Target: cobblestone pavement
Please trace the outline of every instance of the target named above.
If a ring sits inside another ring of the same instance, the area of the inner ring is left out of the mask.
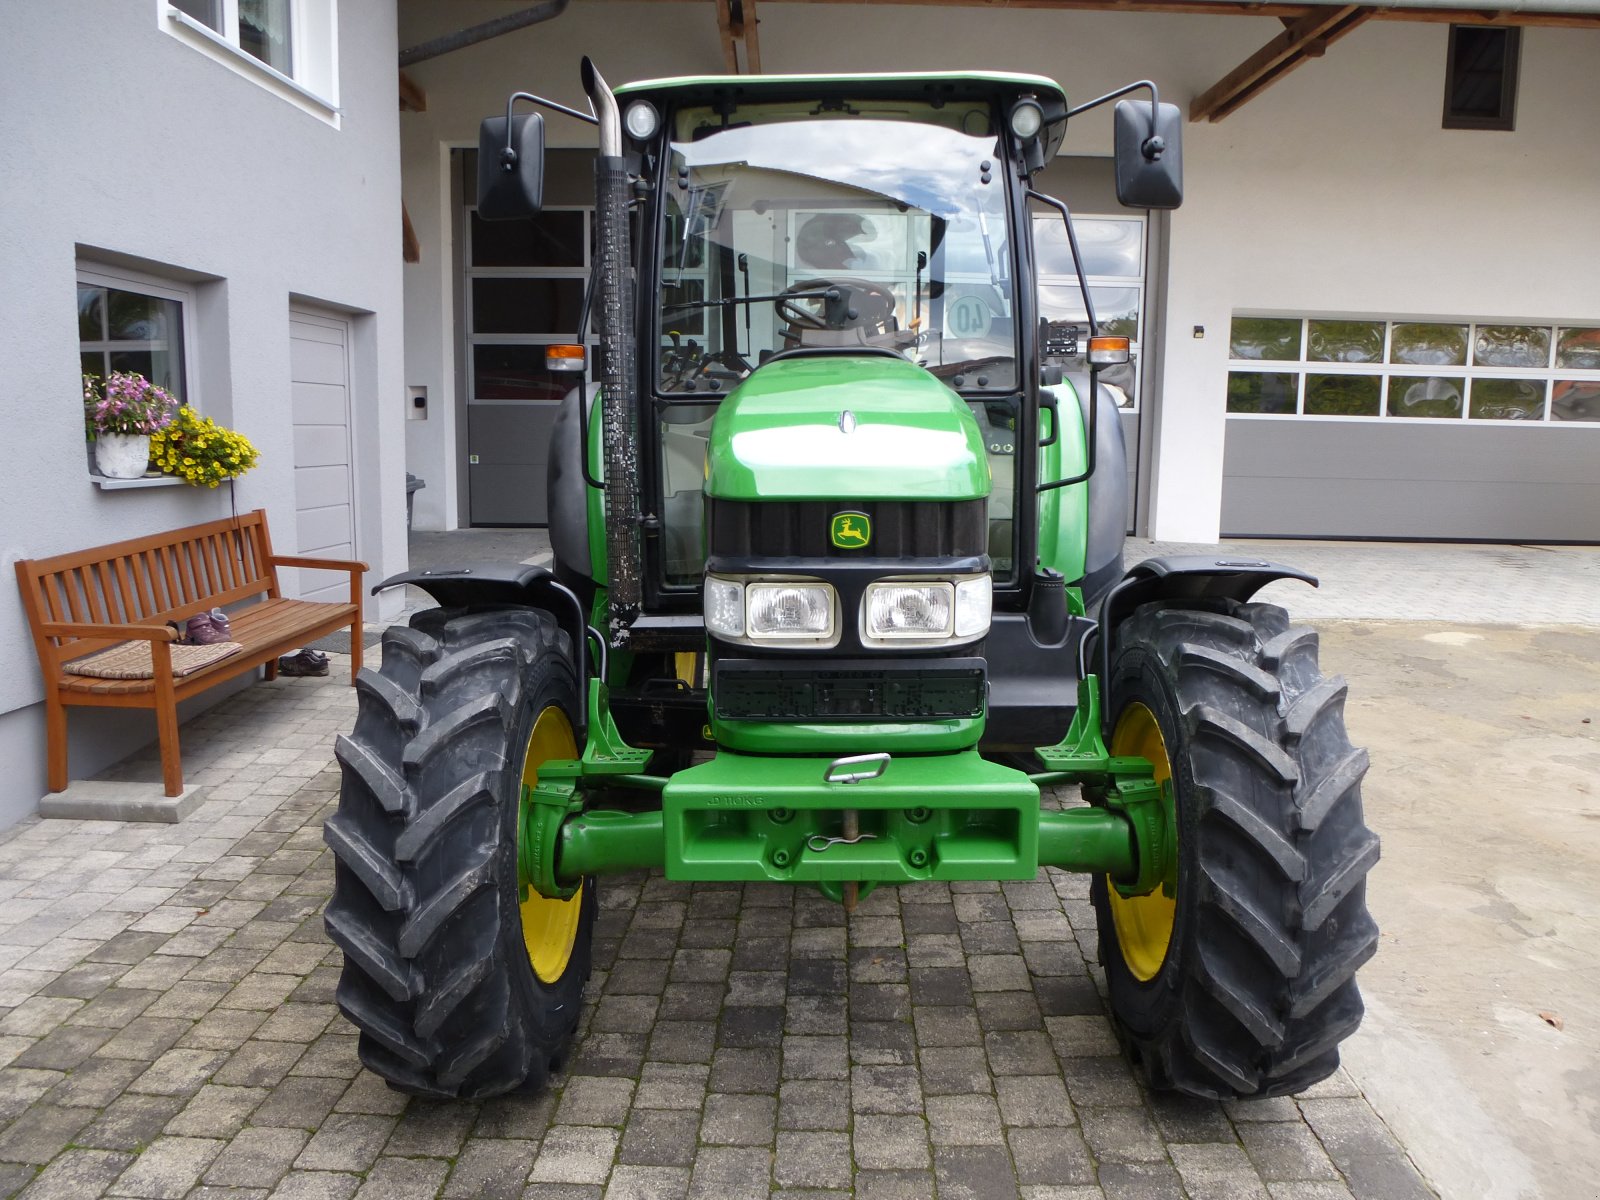
[[[330,741],[353,720],[354,696],[336,658],[330,678],[256,685],[183,728],[189,779],[209,787],[205,805],[178,826],[30,820],[0,836],[0,1198],[485,1197],[739,1198],[775,1196],[1125,1198],[1320,1200],[1430,1196],[1400,1147],[1343,1073],[1298,1099],[1223,1105],[1149,1095],[1118,1055],[1098,989],[1093,920],[1083,879],[1053,872],[1026,884],[922,886],[873,893],[850,918],[815,895],[779,887],[687,886],[640,875],[605,884],[588,1005],[569,1065],[548,1094],[458,1106],[407,1100],[359,1068],[354,1035],[333,1004],[340,957],[321,927],[333,869],[320,832],[339,787]]]

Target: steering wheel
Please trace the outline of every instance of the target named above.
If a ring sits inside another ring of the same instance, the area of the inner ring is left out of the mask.
[[[797,282],[784,290],[774,302],[776,315],[794,330],[839,330],[862,327],[872,330],[886,330],[893,324],[896,298],[888,288],[876,282],[856,277],[840,277],[829,279],[816,278]],[[817,308],[806,307],[807,301],[821,306]],[[823,294],[833,292],[837,298]]]

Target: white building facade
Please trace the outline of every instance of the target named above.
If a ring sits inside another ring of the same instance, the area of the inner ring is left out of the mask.
[[[0,319],[11,351],[0,403],[11,451],[0,484],[0,553],[8,564],[158,532],[257,508],[268,509],[277,552],[364,558],[378,576],[405,566],[400,177],[394,6],[345,0],[282,0],[253,6],[232,0],[82,0],[10,6],[0,60]],[[80,370],[136,370],[179,391],[187,404],[253,440],[260,463],[230,488],[198,489],[164,479],[115,488],[94,476],[86,453]],[[16,590],[0,606],[0,828],[33,811],[45,789],[44,715],[37,660]],[[155,738],[151,713],[78,710],[70,713],[71,776],[82,779]],[[314,598],[330,579],[306,573],[286,585]],[[196,701],[202,708],[227,693],[223,687]]]
[[[1600,96],[1581,82],[1600,59],[1600,26],[1521,29],[1512,129],[1444,128],[1450,24],[1371,19],[1219,121],[1185,126],[1186,201],[1177,212],[1149,216],[1118,210],[1109,195],[1110,122],[1104,111],[1077,120],[1043,182],[1114,238],[1118,218],[1140,223],[1135,277],[1096,280],[1110,303],[1137,286],[1140,369],[1125,425],[1138,466],[1133,529],[1156,539],[1207,542],[1224,535],[1449,538],[1515,541],[1600,541],[1600,238],[1600,172],[1593,160]],[[541,438],[553,400],[538,387],[517,390],[518,348],[570,337],[584,256],[581,217],[589,185],[584,156],[552,155],[548,183],[552,233],[571,253],[516,261],[474,249],[469,161],[478,122],[520,87],[583,108],[576,64],[588,53],[610,81],[726,71],[714,4],[646,0],[580,0],[555,19],[417,64],[407,71],[428,94],[428,110],[401,116],[405,198],[423,253],[406,271],[406,384],[427,394],[426,418],[407,423],[407,465],[429,483],[416,499],[419,528],[543,523]],[[760,2],[759,49],[765,73],[991,69],[1041,73],[1060,80],[1075,103],[1144,77],[1184,109],[1285,29],[1275,17],[978,7]],[[400,42],[414,45],[507,12],[493,3],[404,0]],[[531,298],[532,317],[517,327],[481,302],[502,288]],[[552,147],[590,148],[589,128],[556,115],[546,122]]]

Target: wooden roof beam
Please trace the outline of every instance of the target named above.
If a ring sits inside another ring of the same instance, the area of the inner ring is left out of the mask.
[[[1332,43],[1361,25],[1373,15],[1373,9],[1351,5],[1314,10],[1298,20],[1272,41],[1192,102],[1189,115],[1191,121],[1218,122],[1310,58],[1321,57]]]
[[[399,72],[399,111],[422,112],[427,110],[427,98],[425,90],[421,88],[402,68]]]
[[[718,26],[727,74],[761,74],[760,51],[754,0],[716,0]],[[743,46],[743,63],[742,72],[738,48]]]
[[[1002,0],[904,0],[872,0],[873,4],[933,7],[1003,7],[1013,10],[1100,11],[1122,13],[1157,13],[1224,16],[1287,17],[1297,20],[1324,6],[1278,0],[1238,0],[1232,3],[1209,0]],[[1422,8],[1377,7],[1369,19],[1381,21],[1586,29],[1600,29],[1600,13],[1557,11],[1531,11],[1526,9]],[[784,0],[788,3],[837,4],[858,4],[862,0]],[[703,4],[705,0],[631,0],[635,3],[674,4]]]

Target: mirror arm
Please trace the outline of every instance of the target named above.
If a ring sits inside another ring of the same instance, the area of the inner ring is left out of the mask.
[[[1077,107],[1069,109],[1067,115],[1068,119],[1137,90],[1148,88],[1151,94],[1151,129],[1156,129],[1159,104],[1158,86],[1151,80],[1141,80],[1108,93]],[[1166,149],[1165,140],[1153,134],[1142,142],[1141,150],[1147,161],[1158,161]]]
[[[512,144],[512,118],[514,103],[520,99],[594,125],[599,125],[599,118],[592,112],[586,113],[530,93],[514,92],[508,98],[506,108],[506,143],[500,154],[500,163],[502,170],[509,171],[516,170],[518,155]]]
[[[1054,209],[1062,216],[1086,314],[1091,337],[1098,336],[1099,328],[1068,206],[1060,200],[1027,187],[1024,196]],[[1098,366],[1089,361],[1089,419],[1088,423],[1085,468],[1083,472],[1071,477],[1036,485],[1036,494],[1088,481],[1096,469],[1098,400]],[[1114,93],[1102,100],[1113,98],[1122,93]],[[1059,414],[1055,422],[1059,427]]]
[[[1024,193],[1028,199],[1035,200],[1058,211],[1062,217],[1075,270],[1077,274],[1091,336],[1098,336],[1099,328],[1090,293],[1085,277],[1080,252],[1068,206],[1060,200],[1029,188]]]

